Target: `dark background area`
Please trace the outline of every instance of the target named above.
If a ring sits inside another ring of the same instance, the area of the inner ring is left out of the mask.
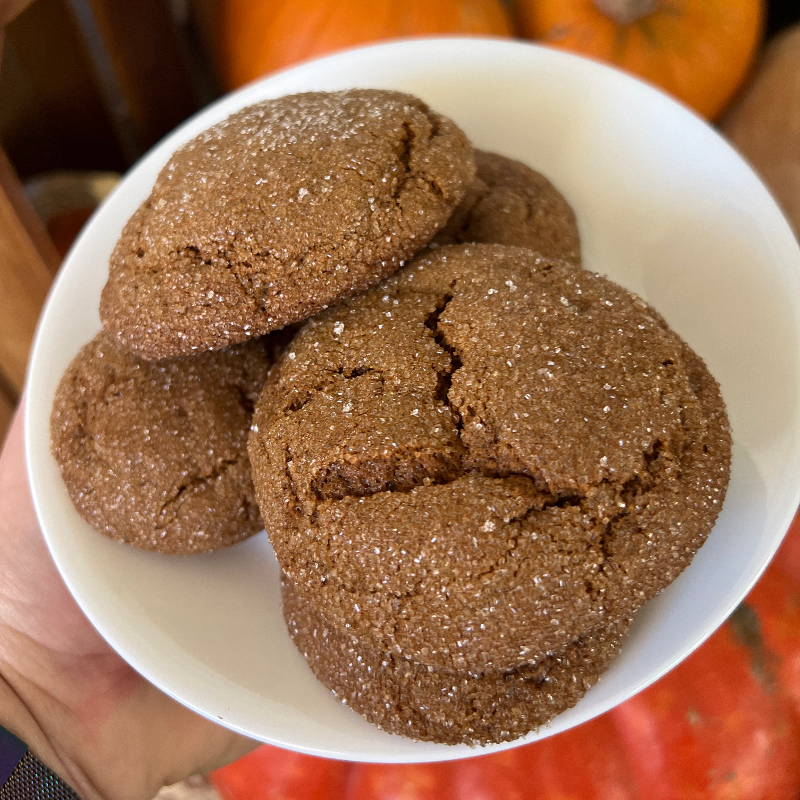
[[[773,35],[789,25],[800,20],[800,2],[797,0],[782,0],[768,3],[768,13],[766,29],[767,36]]]

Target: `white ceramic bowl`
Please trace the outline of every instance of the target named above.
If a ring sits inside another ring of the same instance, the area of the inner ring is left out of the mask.
[[[142,159],[97,212],[65,261],[42,316],[30,366],[27,399],[27,455],[35,505],[54,560],[79,604],[104,637],[139,672],[170,695],[213,720],[263,741],[319,755],[379,762],[432,761],[470,756],[485,751],[416,742],[383,733],[340,704],[317,682],[288,637],[279,611],[278,569],[265,534],[216,554],[180,558],[159,556],[116,544],[95,533],[74,511],[50,452],[48,423],[56,382],[75,354],[99,329],[98,303],[110,252],[124,223],[149,192],[159,170],[178,146],[244,105],[297,91],[363,87],[392,88],[412,92],[460,124],[476,145],[522,160],[550,177],[577,211],[586,267],[605,274],[649,301],[705,360],[721,384],[733,427],[734,459],[728,499],[711,537],[682,576],[640,612],[619,659],[580,703],[544,729],[517,742],[484,749],[499,750],[562,731],[602,713],[656,680],[708,637],[752,586],[776,549],[800,499],[798,422],[800,251],[780,211],[752,171],[712,129],[680,105],[646,85],[597,63],[528,44],[499,40],[431,39],[399,42],[342,53],[286,71],[226,97],[188,121]]]

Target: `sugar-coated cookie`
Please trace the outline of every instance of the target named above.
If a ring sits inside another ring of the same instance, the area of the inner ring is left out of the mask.
[[[132,355],[101,333],[80,351],[60,381],[51,416],[52,449],[76,509],[94,528],[113,539],[163,553],[182,554],[219,549],[254,534],[263,527],[254,494],[246,445],[253,407],[272,361],[264,339],[188,358],[151,362]]]
[[[494,153],[475,150],[477,173],[465,196],[444,228],[433,239],[434,244],[481,243],[512,245],[530,248],[549,258],[566,260],[576,264],[580,263],[580,237],[574,212],[560,192],[541,174],[522,163]]]
[[[334,93],[308,93],[267,100],[244,109],[199,135],[179,150],[161,171],[151,194],[126,225],[111,258],[100,309],[105,330],[127,348],[148,359],[175,357],[241,342],[311,316],[339,298],[359,292],[393,272],[443,226],[474,176],[472,146],[457,126],[410,95],[380,90],[354,90]]]

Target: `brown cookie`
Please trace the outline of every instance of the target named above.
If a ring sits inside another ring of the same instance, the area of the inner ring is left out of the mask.
[[[264,339],[186,359],[152,362],[131,355],[102,333],[81,350],[60,381],[51,416],[52,449],[76,509],[92,526],[109,537],[145,549],[172,554],[186,554],[223,548],[259,531],[263,526],[254,495],[246,446],[253,406],[272,362]]]
[[[357,90],[333,93],[308,93],[264,101],[240,111],[189,142],[172,157],[160,174],[150,196],[128,222],[110,260],[109,277],[102,294],[100,310],[104,328],[127,348],[148,359],[168,358],[227,346],[303,320],[339,298],[359,292],[393,272],[443,226],[475,175],[471,145],[455,124],[410,95],[381,90]]]
[[[304,601],[337,630],[347,629],[362,642],[425,665],[447,669],[504,670],[541,657],[632,613],[679,574],[709,533],[721,507],[729,476],[730,434],[718,387],[703,365],[640,299],[600,276],[519,248],[474,245],[441,248],[420,258],[371,291],[334,307],[306,323],[272,372],[258,403],[249,447],[257,496],[279,561]]]
[[[446,225],[434,238],[433,243],[440,245],[472,242],[510,245],[530,248],[549,258],[566,260],[580,265],[580,238],[574,212],[562,195],[544,176],[520,162],[492,153],[476,150],[475,159],[477,170],[476,177]]]
[[[341,700],[384,730],[416,739],[449,744],[483,744],[514,740],[543,725],[578,701],[594,683],[615,657],[629,626],[628,619],[618,620],[607,627],[572,643],[558,653],[549,654],[536,663],[527,663],[512,670],[476,673],[430,668],[389,653],[380,651],[325,622],[311,604],[305,603],[285,577],[282,582],[284,615],[292,638],[318,679]]]

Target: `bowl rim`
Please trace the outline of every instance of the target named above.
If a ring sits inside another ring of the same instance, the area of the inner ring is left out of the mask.
[[[145,161],[165,163],[164,157],[201,130],[257,99],[255,95],[265,86],[280,85],[287,76],[297,79],[324,66],[372,53],[420,46],[436,48],[447,45],[467,43],[471,46],[484,45],[508,51],[529,52],[531,48],[546,52],[549,58],[582,61],[588,68],[610,73],[656,92],[670,103],[693,116],[698,122],[713,130],[707,121],[683,103],[669,96],[662,90],[594,59],[537,44],[495,37],[432,36],[428,37],[412,37],[348,49],[288,67],[244,86],[232,93],[225,95],[188,118],[149,151],[130,169],[117,192],[124,189],[127,177],[138,170]],[[25,392],[25,449],[29,481],[39,523],[51,554],[61,575],[79,606],[113,649],[157,687],[181,703],[213,721],[220,721],[203,708],[183,698],[141,659],[124,636],[108,635],[107,624],[95,608],[85,606],[81,599],[81,592],[62,562],[60,552],[49,526],[42,523],[46,517],[39,492],[36,462],[41,450],[32,427],[37,416],[37,399],[32,392]],[[786,502],[781,524],[782,535],[775,535],[771,552],[749,576],[746,590],[738,595],[727,610],[719,611],[707,620],[703,634],[688,650],[673,654],[673,658],[645,676],[620,699],[610,698],[599,706],[587,720],[600,715],[652,684],[695,650],[722,624],[741,599],[759,579],[777,550],[800,502],[800,448],[794,443],[794,493]],[[55,279],[38,322],[28,366],[26,385],[36,385],[41,353],[42,330],[55,309],[58,292],[68,270],[64,268]],[[76,253],[80,253],[86,241],[95,236],[91,222],[98,218],[96,211],[65,258],[63,264],[68,267]],[[348,753],[325,752],[271,739],[275,744],[311,754],[348,759]],[[456,754],[456,748],[451,748],[452,757],[438,752],[435,757],[427,757],[423,751],[417,761],[447,760],[477,755],[474,751]],[[480,754],[511,748],[532,740],[528,737],[487,748]],[[245,735],[253,734],[230,720],[223,720],[222,724]],[[737,153],[737,158],[756,180],[760,181],[752,168]],[[734,154],[736,150],[715,131],[720,143]],[[556,733],[545,728],[533,740]],[[795,314],[800,308],[800,301],[794,299],[793,308]],[[787,222],[775,203],[786,228],[791,233]],[[398,758],[398,762],[408,762],[408,758]]]

